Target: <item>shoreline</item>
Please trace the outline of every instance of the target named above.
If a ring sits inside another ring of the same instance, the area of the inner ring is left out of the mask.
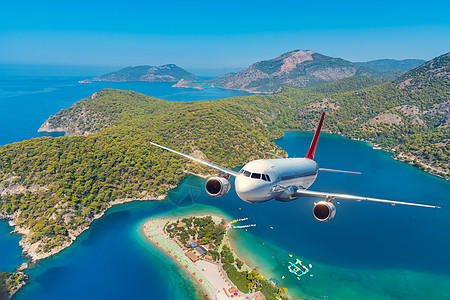
[[[137,201],[164,201],[166,196],[159,196],[155,198],[145,198],[139,199],[127,198],[117,199],[109,203],[106,209],[98,214],[94,215],[87,226],[81,227],[74,230],[69,230],[69,235],[70,241],[67,241],[60,246],[54,248],[48,252],[41,252],[37,250],[42,243],[40,241],[30,244],[27,239],[30,229],[18,226],[17,221],[18,214],[9,215],[1,214],[0,219],[8,221],[8,226],[15,228],[9,234],[19,235],[23,236],[19,242],[19,245],[22,249],[22,256],[26,258],[26,262],[16,268],[16,271],[22,271],[29,268],[31,265],[35,264],[40,260],[50,257],[58,253],[71,246],[81,234],[90,228],[92,222],[104,216],[109,209],[117,205]]]
[[[116,205],[136,201],[163,201],[167,195],[162,195],[155,198],[135,199],[130,198],[118,199],[109,203],[107,208],[102,212],[93,216],[88,225],[69,232],[70,241],[66,241],[62,245],[55,248],[48,252],[38,252],[37,249],[41,243],[39,241],[33,244],[29,244],[25,237],[29,232],[31,230],[16,225],[18,214],[9,215],[5,214],[0,214],[0,220],[7,220],[9,226],[14,227],[10,234],[22,235],[22,239],[19,241],[19,245],[22,249],[22,256],[28,260],[16,268],[15,271],[23,271],[31,267],[40,260],[50,257],[58,253],[71,246],[80,235],[85,231],[89,229],[92,222],[104,216],[109,209]],[[367,143],[369,147],[378,149],[389,153],[391,158],[397,161],[408,164],[425,173],[448,180],[448,178],[425,170],[414,165],[414,163],[403,160],[400,158],[411,158],[402,153],[393,152],[392,149],[381,147],[373,142],[361,139],[354,138],[335,133],[327,132],[329,134],[355,141],[361,141]],[[311,133],[311,131],[307,131],[296,129],[282,129],[283,135],[279,138],[283,137],[285,132],[294,132]],[[185,172],[189,174],[206,179],[209,175],[196,174],[192,172]],[[415,158],[426,167],[428,166],[421,162],[419,158]],[[169,187],[172,189],[179,186],[179,182],[176,186]]]
[[[423,161],[421,157],[416,157],[416,156],[403,153],[398,153],[395,149],[383,147],[375,142],[363,139],[350,137],[340,134],[331,132],[323,131],[325,133],[345,138],[354,141],[358,141],[367,143],[369,147],[375,150],[380,150],[386,152],[390,154],[391,159],[410,165],[417,169],[430,175],[438,177],[446,180],[450,180],[450,177],[448,176],[437,174],[441,171],[427,162]],[[281,138],[284,136],[284,132],[292,132],[309,133],[313,133],[313,131],[307,131],[298,129],[282,128],[283,134]],[[419,167],[415,164],[414,159],[423,166],[423,168]]]
[[[162,195],[155,198],[131,199],[133,198],[117,199],[107,204],[110,205],[102,212],[93,216],[88,226],[83,227],[72,230],[69,233],[70,242],[66,242],[62,245],[55,248],[50,252],[40,253],[37,252],[37,248],[41,242],[30,244],[23,238],[28,234],[30,230],[16,225],[17,221],[18,213],[10,215],[0,213],[0,220],[4,220],[8,221],[9,226],[14,227],[10,234],[22,235],[22,238],[18,245],[22,248],[22,255],[28,259],[27,263],[35,263],[40,260],[55,255],[71,245],[76,239],[80,235],[85,231],[90,228],[90,224],[95,220],[101,218],[106,212],[110,208],[116,205],[136,201],[161,201],[165,199],[166,195]],[[420,157],[415,157],[402,153],[397,153],[391,149],[386,148],[376,144],[374,142],[362,139],[349,137],[341,134],[329,132],[323,132],[333,135],[355,141],[361,141],[367,143],[369,147],[389,153],[391,158],[395,160],[412,166],[419,170],[431,175],[447,180],[450,178],[436,174],[438,170],[424,162],[420,160]],[[283,138],[285,132],[291,132],[310,133],[313,131],[306,131],[298,129],[293,129],[286,128],[282,129],[283,135],[276,139]],[[189,172],[184,171],[186,174],[190,174],[205,179],[214,175],[210,174],[205,175],[197,173]],[[415,158],[424,168],[417,167],[414,163]],[[16,269],[23,270],[27,268],[27,267],[20,266]],[[178,183],[176,186],[170,187],[172,189],[178,187]]]
[[[234,288],[236,292],[232,297],[238,299],[265,299],[261,292],[256,292],[248,294],[241,293],[228,277],[226,273],[222,268],[220,261],[216,262],[205,258],[200,258],[195,262],[188,258],[186,254],[189,249],[183,246],[176,238],[172,238],[166,233],[165,228],[169,223],[175,223],[183,218],[192,217],[204,217],[211,216],[215,222],[219,223],[223,218],[227,223],[231,222],[225,217],[213,214],[191,214],[173,218],[159,218],[155,219],[151,218],[143,223],[142,227],[145,237],[174,261],[189,277],[202,291],[208,299],[229,299],[232,293],[228,291]],[[222,244],[231,245],[230,239],[228,235],[228,229],[227,227]],[[246,270],[251,270],[250,267],[244,264]]]
[[[39,241],[30,245],[25,237],[29,233],[29,229],[17,226],[17,218],[19,214],[16,213],[11,215],[4,214],[0,214],[0,220],[4,220],[8,221],[9,226],[14,227],[10,234],[22,235],[22,239],[19,241],[19,245],[22,249],[22,255],[27,258],[27,262],[16,268],[20,271],[27,269],[29,265],[37,262],[42,259],[50,257],[69,247],[76,239],[80,235],[85,231],[90,228],[90,224],[95,220],[100,218],[113,206],[134,201],[161,201],[165,199],[166,195],[162,195],[155,198],[131,199],[133,198],[118,199],[108,203],[109,206],[102,212],[93,216],[88,226],[82,227],[75,230],[70,230],[69,235],[70,241],[66,242],[62,245],[55,248],[48,252],[38,253],[37,249],[41,243]],[[434,168],[422,162],[419,158],[408,156],[402,153],[398,153],[392,152],[392,149],[387,149],[367,140],[348,137],[337,133],[326,132],[326,133],[351,140],[360,141],[367,143],[369,147],[389,153],[391,158],[395,160],[412,166],[419,170],[431,175],[444,179],[449,180],[447,177],[425,170],[414,165],[413,161],[407,161],[408,157],[410,159],[416,158],[425,168],[429,167],[432,171]],[[283,134],[280,138],[284,137],[284,132],[292,132],[311,133],[311,131],[307,131],[296,129],[282,129]],[[205,179],[211,176],[211,174],[206,175],[190,172],[186,172],[186,174],[190,174]],[[172,189],[178,186],[178,184],[170,188]]]
[[[165,196],[159,196],[155,198],[147,198],[139,199],[127,198],[117,199],[109,203],[109,206],[102,212],[93,216],[88,226],[83,227],[73,231],[69,231],[69,235],[70,241],[58,247],[53,248],[50,252],[38,253],[37,249],[41,243],[39,241],[33,244],[29,244],[25,239],[30,230],[22,227],[16,226],[17,218],[19,214],[8,215],[4,214],[0,214],[0,221],[7,221],[9,227],[15,227],[9,234],[19,235],[23,236],[19,242],[19,245],[22,250],[21,256],[22,256],[28,260],[16,268],[14,272],[24,274],[23,271],[35,265],[39,261],[53,256],[71,246],[81,234],[90,228],[92,222],[104,216],[109,209],[117,205],[137,201],[165,201]],[[25,282],[21,283],[19,287],[15,289],[13,293],[9,295],[8,299],[12,299],[20,290],[28,284],[28,279]],[[27,274],[27,279],[29,278]]]

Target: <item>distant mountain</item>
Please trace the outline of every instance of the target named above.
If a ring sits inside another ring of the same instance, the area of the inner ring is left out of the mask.
[[[320,84],[353,76],[362,76],[378,78],[395,78],[390,72],[384,72],[367,67],[358,65],[340,58],[336,58],[325,56],[309,50],[296,50],[284,54],[276,58],[270,60],[258,62],[235,74],[231,73],[220,76],[207,82],[213,84],[217,87],[241,90],[260,93],[271,93],[277,91],[281,86],[298,87],[308,87],[315,86]]]
[[[169,65],[158,66],[160,67],[152,66],[141,66],[129,67],[113,72],[108,73],[97,77],[92,80],[97,81],[112,81],[117,82],[134,81],[157,82],[177,82],[182,79],[189,81],[197,81],[201,80],[194,75],[195,74],[190,73],[174,64],[167,64]]]
[[[310,129],[314,130],[318,118],[322,111],[327,111],[327,122],[324,128],[330,132],[352,138],[369,141],[385,150],[393,153],[393,157],[433,174],[450,179],[450,52],[430,60],[393,80],[378,80],[373,78],[355,77],[347,78],[306,89],[283,88],[281,92],[274,95],[258,96],[263,99],[274,97],[274,102],[279,101],[285,102],[287,98],[297,99],[298,107],[291,103],[285,105],[293,108],[295,115],[282,112],[291,125],[285,127],[291,129],[295,127],[301,130]],[[277,124],[281,124],[280,119],[273,118]]]
[[[415,59],[396,60],[394,59],[381,59],[365,62],[355,62],[355,64],[372,68],[381,71],[387,71],[396,70],[404,72],[419,66],[426,62],[425,60]]]
[[[450,84],[450,52],[437,57],[420,65],[420,66],[416,68],[411,70],[400,77],[395,81],[399,82],[410,79],[414,84],[418,85],[424,84],[425,81],[432,81],[436,79],[444,80],[448,84]],[[419,88],[421,86],[416,86]]]

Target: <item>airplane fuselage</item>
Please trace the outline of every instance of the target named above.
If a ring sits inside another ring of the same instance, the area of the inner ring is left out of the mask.
[[[270,200],[289,201],[299,198],[293,196],[296,188],[306,189],[312,185],[317,177],[318,169],[318,165],[314,160],[306,158],[289,158],[287,159],[264,159],[252,161],[246,164],[241,170],[236,177],[235,184],[235,188],[238,196],[243,200],[247,202],[265,202]]]
[[[228,193],[231,187],[229,180],[229,176],[235,176],[235,189],[238,196],[246,202],[257,203],[273,200],[288,202],[296,199],[300,197],[320,197],[326,199],[314,204],[313,211],[313,215],[315,219],[321,222],[327,222],[334,218],[336,212],[336,208],[333,203],[334,199],[337,198],[369,201],[385,203],[434,208],[441,208],[433,205],[403,202],[335,193],[312,191],[307,189],[314,183],[319,171],[360,174],[359,172],[355,172],[340,170],[322,168],[318,169],[318,164],[314,161],[314,157],[317,144],[325,113],[323,112],[309,149],[304,158],[289,158],[267,159],[254,160],[248,163],[238,172],[204,160],[155,143],[150,140],[149,144],[154,145],[223,172],[218,175],[208,179],[205,184],[205,190],[208,195],[215,197],[221,197]]]

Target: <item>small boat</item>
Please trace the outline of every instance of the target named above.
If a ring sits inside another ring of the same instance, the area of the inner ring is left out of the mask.
[[[271,229],[273,230],[273,227],[271,225],[270,228]]]

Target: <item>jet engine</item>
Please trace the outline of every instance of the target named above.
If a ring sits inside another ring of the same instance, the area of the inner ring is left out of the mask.
[[[332,202],[324,201],[320,201],[314,205],[313,211],[313,215],[316,220],[322,222],[327,222],[331,220],[335,215],[336,211],[336,209]]]
[[[223,177],[212,177],[207,180],[205,185],[205,189],[208,195],[216,197],[220,197],[225,195],[229,191],[231,186],[229,181],[225,178]]]

